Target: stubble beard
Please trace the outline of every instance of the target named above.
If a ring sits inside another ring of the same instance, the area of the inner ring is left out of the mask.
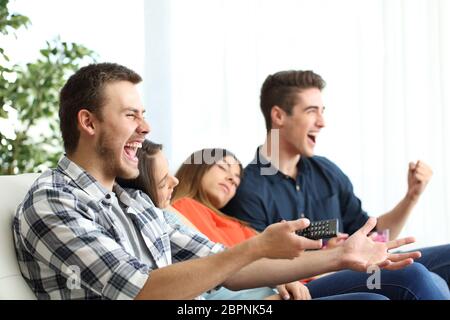
[[[96,154],[101,160],[103,168],[104,173],[109,176],[120,177],[126,179],[131,179],[136,178],[139,174],[139,170],[133,171],[127,168],[122,164],[122,160],[121,158],[122,154],[118,157],[111,146],[114,145],[113,139],[109,139],[109,138],[106,134],[102,133],[99,138],[99,142],[95,150]]]

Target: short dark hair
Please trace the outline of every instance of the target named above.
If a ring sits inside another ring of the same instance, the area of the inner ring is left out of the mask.
[[[262,85],[260,99],[260,107],[264,117],[267,131],[268,132],[272,129],[271,112],[272,108],[276,105],[282,109],[289,115],[291,115],[293,106],[297,103],[297,94],[306,89],[317,88],[322,91],[326,84],[322,77],[312,71],[291,70],[289,71],[281,71],[267,77]]]
[[[142,77],[135,72],[123,66],[113,63],[100,63],[86,66],[80,69],[70,77],[60,92],[60,106],[59,111],[60,127],[64,144],[64,148],[67,154],[73,153],[77,147],[80,135],[77,125],[78,125],[77,117],[80,110],[85,109],[93,113],[102,121],[102,114],[101,109],[107,99],[103,94],[105,86],[110,83],[121,81],[127,81],[136,84],[142,81]]]

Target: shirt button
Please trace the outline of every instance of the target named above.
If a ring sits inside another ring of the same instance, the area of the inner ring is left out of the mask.
[[[105,198],[106,196],[106,199],[110,200],[108,199],[111,199],[111,195],[109,194],[110,193],[106,194]]]
[[[300,185],[296,185],[296,190],[299,191],[300,191]]]

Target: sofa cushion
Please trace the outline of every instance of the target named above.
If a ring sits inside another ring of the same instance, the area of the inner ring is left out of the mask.
[[[22,201],[26,193],[39,174],[23,174],[12,176],[0,176],[0,299],[35,299],[35,295],[29,287],[20,272],[16,257],[14,246],[12,228],[12,221],[17,207]]]

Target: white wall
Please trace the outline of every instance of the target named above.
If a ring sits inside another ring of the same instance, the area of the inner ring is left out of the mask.
[[[6,46],[8,54],[16,62],[24,63],[36,58],[39,54],[39,50],[45,46],[45,41],[50,40],[59,35],[64,41],[81,43],[99,54],[99,60],[103,62],[116,62],[125,65],[142,74],[144,69],[145,46],[144,41],[144,0],[121,1],[101,0],[64,0],[60,1],[48,0],[31,1],[27,0],[10,0],[10,13],[16,12],[29,17],[32,23],[28,30],[19,31],[17,39],[11,37],[2,40],[2,46]]]

